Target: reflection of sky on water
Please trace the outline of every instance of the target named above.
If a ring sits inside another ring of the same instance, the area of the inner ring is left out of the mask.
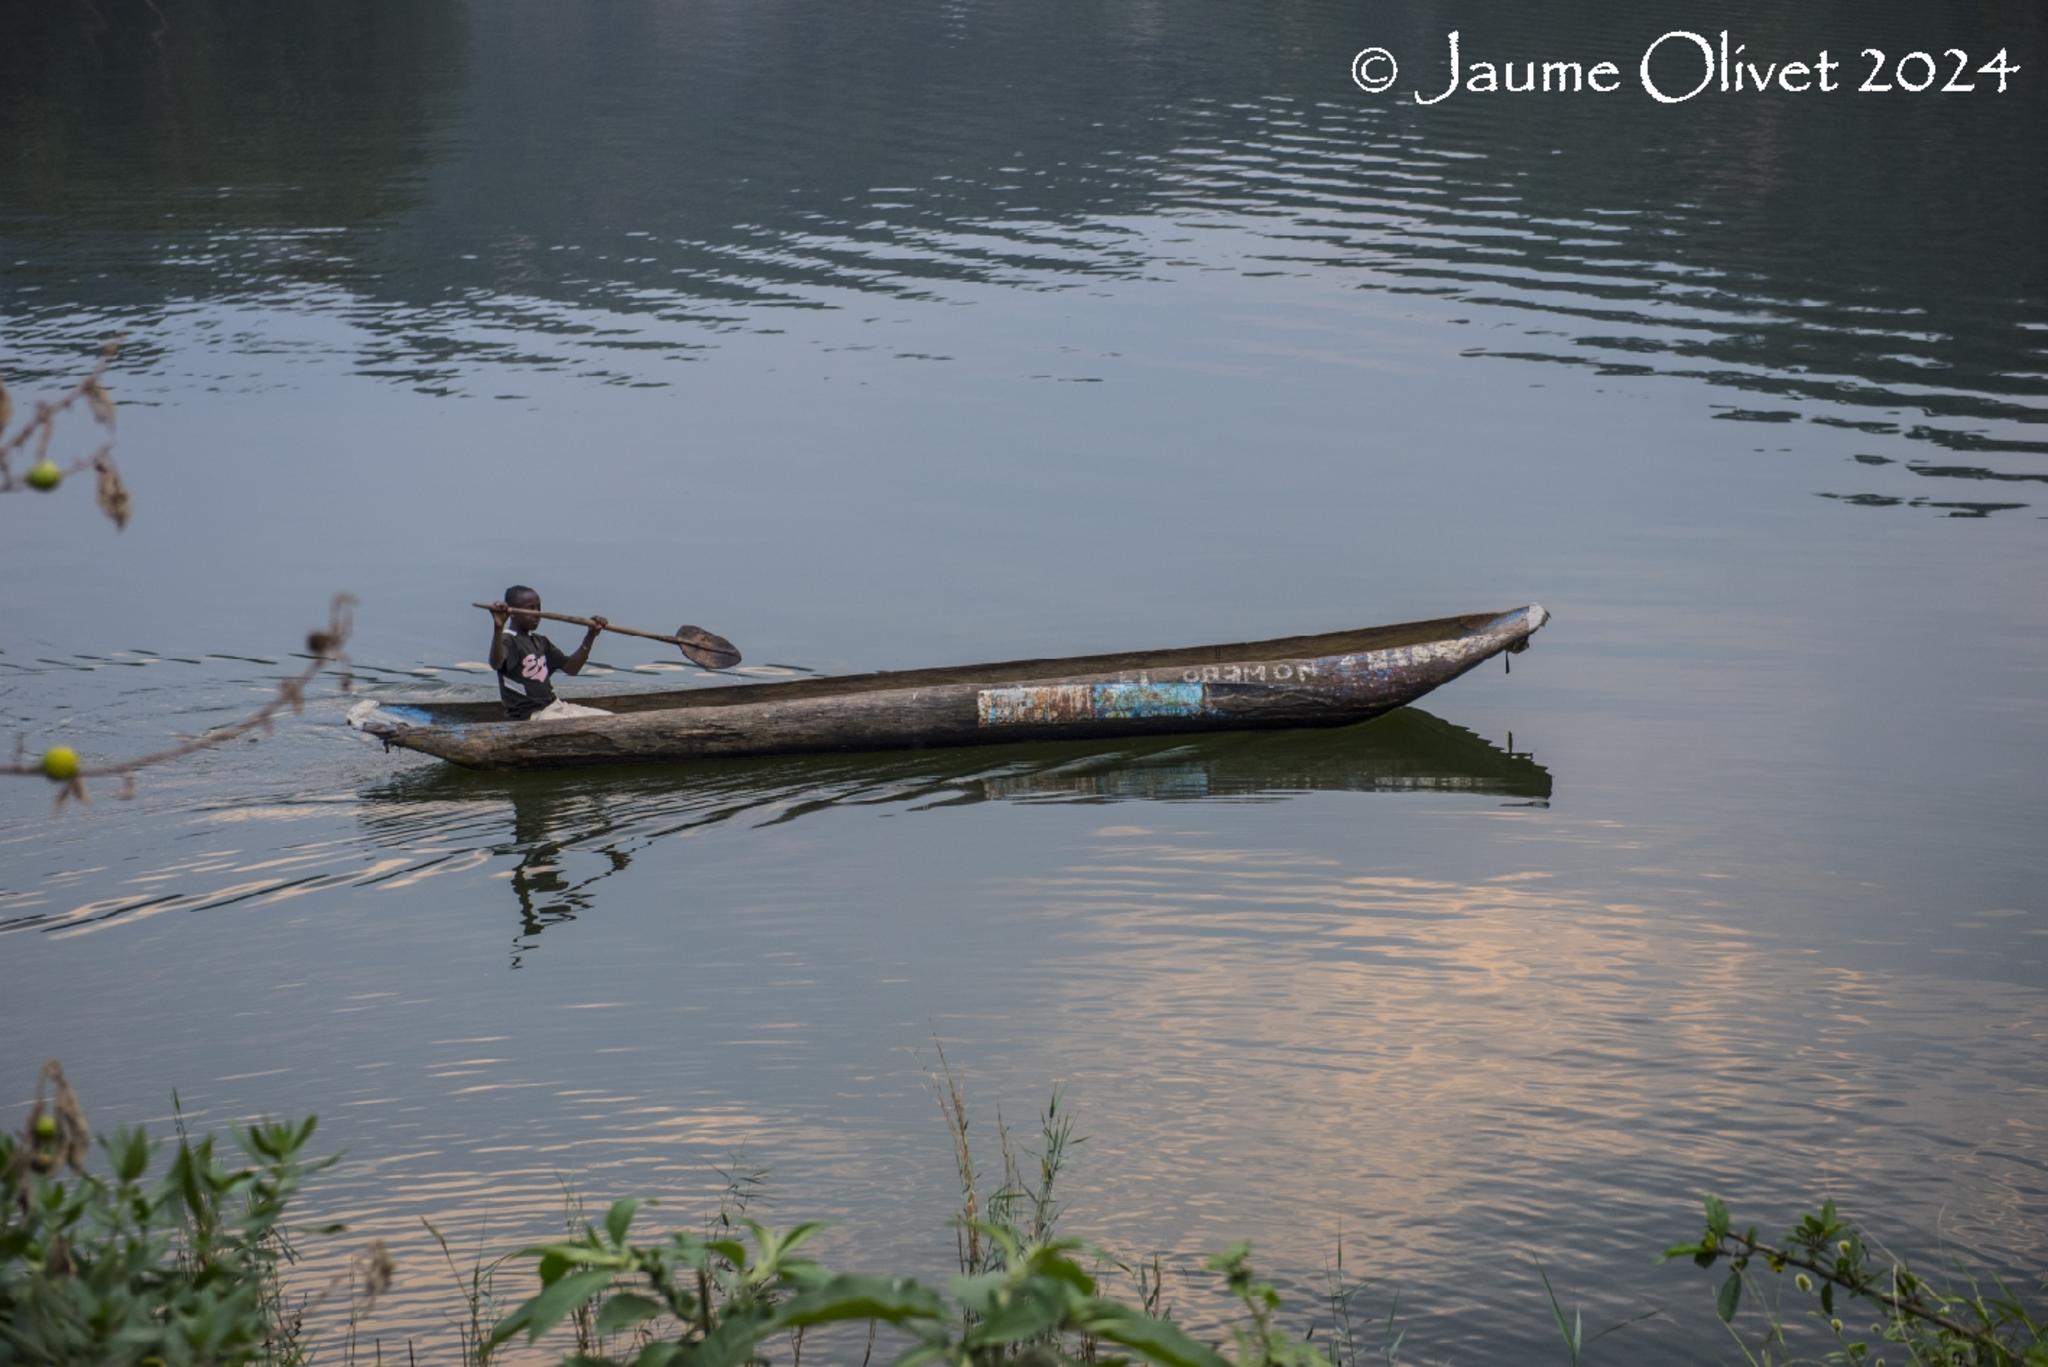
[[[1074,1227],[1127,1253],[1154,1246],[1183,1257],[1250,1234],[1298,1301],[1340,1234],[1364,1271],[1402,1285],[1417,1342],[1464,1357],[1486,1342],[1541,1345],[1540,1290],[1518,1265],[1486,1310],[1437,1275],[1482,1240],[1528,1248],[1609,1319],[1664,1304],[1685,1324],[1705,1299],[1633,1255],[1677,1236],[1700,1190],[1738,1190],[1762,1219],[1819,1189],[1855,1197],[1899,1239],[1930,1230],[2015,1266],[2040,1257],[2028,1111],[1982,1098],[2025,1095],[2041,1022],[2039,992],[1976,971],[2026,946],[2027,915],[1962,917],[1924,942],[1885,882],[1783,867],[1766,848],[1728,860],[1678,812],[1586,814],[1568,766],[1557,778],[1448,722],[1330,733],[703,765],[605,775],[485,776],[390,760],[337,727],[303,727],[80,821],[48,827],[53,875],[5,913],[31,922],[3,940],[14,963],[51,965],[14,998],[26,1017],[65,1020],[67,1065],[105,1117],[158,1113],[172,1081],[199,1123],[254,1110],[321,1109],[324,1142],[351,1155],[316,1200],[394,1246],[408,1278],[377,1322],[386,1333],[441,1333],[449,1279],[416,1217],[425,1213],[462,1249],[506,1249],[558,1226],[563,1178],[592,1203],[629,1191],[664,1195],[663,1219],[696,1222],[734,1149],[770,1171],[771,1219],[833,1218],[827,1256],[850,1264],[945,1271],[945,1145],[914,1054],[936,1030],[968,1071],[984,1127],[998,1101],[1017,1128],[1051,1081],[1066,1080],[1087,1134],[1071,1190]],[[63,916],[82,903],[142,891],[185,898],[106,917],[85,941]],[[1490,675],[1456,694],[1474,712],[1511,683]],[[1837,909],[1860,909],[1862,944],[1831,932]],[[292,769],[332,774],[332,790],[294,793]],[[147,669],[85,676],[133,689]]]
[[[564,1177],[592,1204],[627,1191],[662,1195],[660,1219],[695,1224],[735,1151],[768,1170],[769,1217],[835,1219],[826,1252],[837,1261],[945,1271],[946,1137],[922,1088],[919,1051],[934,1030],[968,1071],[980,1138],[992,1146],[995,1105],[1021,1131],[1050,1081],[1065,1080],[1085,1134],[1068,1190],[1073,1229],[1128,1255],[1157,1247],[1184,1259],[1248,1234],[1299,1300],[1340,1236],[1360,1271],[1400,1286],[1417,1345],[1450,1356],[1544,1344],[1540,1289],[1519,1259],[1477,1300],[1437,1276],[1484,1242],[1537,1256],[1606,1322],[1657,1304],[1704,1330],[1702,1288],[1638,1255],[1682,1233],[1699,1191],[1739,1190],[1746,1213],[1773,1222],[1804,1195],[1833,1191],[1914,1252],[1933,1237],[2021,1268],[2041,1260],[2037,1128],[2025,1109],[1983,1105],[1985,1095],[2026,1095],[2043,1028],[2038,990],[1925,971],[1903,976],[1844,967],[1823,946],[1759,924],[1741,885],[1688,861],[1607,887],[1598,855],[1655,839],[1482,798],[1329,792],[1246,808],[1208,802],[949,807],[907,821],[887,807],[841,806],[746,837],[729,824],[647,846],[558,942],[552,930],[503,994],[507,897],[474,884],[454,917],[431,882],[350,911],[351,921],[405,932],[375,966],[318,956],[330,916],[252,909],[194,921],[168,941],[143,929],[107,939],[114,974],[170,945],[237,945],[242,971],[278,980],[276,999],[186,1010],[212,1061],[184,1096],[202,1117],[317,1099],[328,1140],[353,1156],[318,1199],[394,1245],[414,1273],[379,1321],[387,1332],[433,1327],[448,1302],[420,1212],[457,1240],[503,1249],[557,1226]],[[772,870],[796,858],[833,870],[835,892],[782,885]],[[148,1057],[187,1046],[135,1039],[132,1019],[88,1028]],[[964,850],[1021,820],[1028,847],[970,859]],[[281,1034],[298,1062],[282,1076],[244,1068],[280,1054],[263,1033]],[[1191,1289],[1189,1314],[1216,1313]]]
[[[117,327],[132,333],[115,385],[137,520],[117,538],[80,498],[2,508],[20,580],[0,643],[0,702],[23,735],[121,755],[249,709],[337,587],[358,591],[363,691],[476,690],[484,633],[469,603],[519,579],[562,606],[644,625],[702,621],[759,659],[834,672],[1267,636],[1541,600],[1558,615],[1530,655],[1431,697],[1457,751],[1339,739],[498,781],[445,775],[344,734],[337,696],[268,737],[149,776],[137,798],[50,820],[39,789],[0,788],[0,1016],[25,1056],[60,1053],[98,1119],[160,1114],[172,1085],[200,1117],[318,1108],[348,1160],[323,1202],[397,1244],[409,1277],[387,1323],[437,1328],[448,1301],[416,1215],[503,1249],[556,1226],[558,1167],[591,1197],[658,1189],[694,1221],[739,1140],[774,1170],[775,1218],[836,1217],[835,1256],[944,1272],[947,1152],[911,1052],[936,1028],[1012,1123],[1064,1078],[1091,1137],[1073,1177],[1082,1232],[1189,1253],[1250,1233],[1296,1297],[1340,1230],[1422,1317],[1414,1342],[1462,1358],[1555,1350],[1526,1250],[1600,1323],[1664,1304],[1634,1344],[1674,1354],[1709,1330],[1705,1287],[1642,1259],[1686,1230],[1697,1193],[1719,1189],[1764,1224],[1832,1191],[1902,1242],[1943,1237],[2015,1268],[2041,1264],[2042,689],[2043,186],[2012,171],[2043,141],[2044,101],[1712,102],[1666,112],[1580,101],[1446,105],[1428,116],[1356,97],[1342,67],[1366,37],[1418,54],[1442,42],[1435,10],[1241,7],[1063,14],[966,5],[937,25],[821,6],[370,7],[350,27],[238,0],[194,1],[162,49],[113,24],[89,53],[61,45],[62,6],[0,15],[0,370],[37,390]],[[1685,22],[1675,7],[1599,6],[1461,17],[1474,45],[1594,51]],[[1788,44],[1928,42],[1918,7],[1735,3],[1720,22]],[[610,644],[603,660],[650,687],[692,683]],[[1998,37],[2039,51],[2039,13]]]
[[[1606,1280],[1602,1324],[1653,1305],[1683,1305],[1686,1290],[1661,1271],[1614,1269],[1603,1250],[1575,1248],[1563,1232],[1587,1213],[1621,1246],[1653,1248],[1701,1192],[1741,1190],[1748,1216],[1771,1223],[1813,1193],[1831,1193],[1899,1233],[2036,1267],[2048,1255],[2039,1220],[2039,1124],[2022,1109],[1982,1106],[1982,1094],[2035,1091],[2029,1058],[2041,1046],[2044,1020],[2037,991],[1920,974],[1904,980],[1788,950],[1748,930],[1710,873],[1665,876],[1612,902],[1571,876],[1534,867],[1503,872],[1470,883],[1362,868],[1301,849],[1229,847],[1128,826],[1032,889],[1075,939],[1058,1009],[1063,1063],[1075,1076],[1123,1079],[1082,1102],[1111,1111],[1109,1125],[1150,1137],[1119,1152],[1092,1156],[1106,1170],[1076,1206],[1104,1232],[1151,1227],[1170,1247],[1203,1247],[1228,1238],[1233,1221],[1253,1206],[1267,1222],[1330,1250],[1348,1235],[1369,1274],[1413,1286],[1460,1259],[1479,1228],[1497,1245],[1526,1250],[1581,1285]],[[1410,1305],[1428,1350],[1500,1351],[1493,1326],[1458,1340],[1456,1292],[1436,1305]],[[1941,1189],[1978,1191],[1967,1212],[1935,1195],[1921,1159],[1901,1159],[1900,1140],[1941,1153]],[[1527,1267],[1504,1269],[1504,1283],[1538,1296]],[[1118,1164],[1139,1164],[1144,1181],[1119,1181]],[[1126,1109],[1145,1113],[1143,1125],[1113,1123]]]

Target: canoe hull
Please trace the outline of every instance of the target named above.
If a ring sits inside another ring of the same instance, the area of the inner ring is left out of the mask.
[[[1503,651],[1520,650],[1549,615],[1533,605],[1493,617],[1455,634],[1378,649],[1312,654],[1224,647],[1197,663],[1185,652],[1162,652],[1158,662],[1107,670],[1006,677],[1004,665],[952,672],[929,683],[907,675],[901,688],[888,686],[888,676],[866,676],[859,687],[838,694],[815,683],[721,690],[731,699],[704,706],[683,692],[674,704],[592,718],[556,721],[415,725],[371,719],[362,728],[391,745],[423,752],[469,768],[498,769],[662,762],[700,757],[920,748],[1189,732],[1349,725],[1410,703]],[[1320,638],[1295,638],[1268,645],[1311,645]],[[1033,670],[1058,669],[1054,662],[1033,662]]]

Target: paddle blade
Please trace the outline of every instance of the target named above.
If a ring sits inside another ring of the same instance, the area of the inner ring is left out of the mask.
[[[677,627],[674,633],[683,654],[693,662],[707,669],[726,669],[741,662],[741,654],[728,639],[695,626],[685,625]]]

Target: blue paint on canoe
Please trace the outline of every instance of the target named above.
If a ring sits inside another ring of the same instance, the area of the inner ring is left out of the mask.
[[[381,704],[378,709],[378,719],[389,718],[411,725],[432,725],[432,714],[424,708],[400,704]]]
[[[1021,686],[981,690],[976,697],[981,725],[1057,725],[1098,721],[1200,716],[1207,711],[1203,684],[1175,681],[1154,683],[1112,683]]]
[[[1176,681],[1156,683],[1108,683],[1093,685],[1092,712],[1095,720],[1199,716],[1207,710],[1203,684]]]

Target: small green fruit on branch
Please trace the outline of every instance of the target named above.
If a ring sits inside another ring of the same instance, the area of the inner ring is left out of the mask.
[[[129,759],[86,767],[73,747],[55,744],[32,758],[24,742],[18,742],[14,762],[0,767],[0,775],[35,776],[59,784],[58,806],[71,799],[87,801],[84,780],[88,777],[120,777],[128,781],[120,796],[132,796],[134,773],[221,744],[259,729],[268,734],[277,715],[287,710],[297,714],[303,707],[306,687],[325,669],[346,663],[345,648],[353,629],[352,610],[356,600],[350,594],[338,594],[331,600],[329,622],[307,635],[308,666],[299,673],[280,682],[276,695],[247,717],[165,749]],[[340,679],[345,692],[351,679],[344,668]]]
[[[96,476],[96,498],[101,511],[120,528],[125,527],[133,505],[112,456],[116,408],[103,379],[123,340],[117,336],[103,345],[97,363],[87,375],[56,401],[37,401],[34,414],[10,434],[14,402],[0,381],[0,493],[28,490],[46,493],[56,490],[68,475],[92,470]],[[107,436],[95,451],[64,465],[49,454],[58,415],[82,402]],[[25,473],[17,477],[13,468],[13,459],[32,450],[32,461]]]
[[[46,1175],[61,1166],[83,1174],[90,1147],[90,1131],[83,1112],[57,1061],[52,1059],[43,1064],[21,1144],[16,1148],[13,1166],[0,1177],[11,1199],[20,1200],[30,1175]]]
[[[1754,1226],[1740,1232],[1732,1227],[1726,1203],[1710,1196],[1705,1201],[1706,1224],[1699,1241],[1667,1248],[1658,1261],[1687,1257],[1703,1269],[1725,1259],[1730,1270],[1717,1296],[1717,1310],[1724,1323],[1733,1320],[1741,1301],[1745,1272],[1754,1259],[1776,1274],[1797,1268],[1793,1284],[1804,1294],[1818,1293],[1819,1311],[1839,1337],[1842,1327],[1835,1308],[1836,1292],[1884,1306],[1892,1318],[1891,1335],[1900,1342],[1924,1344],[1939,1354],[1926,1360],[2011,1364],[2032,1363],[2043,1346],[2042,1327],[2019,1305],[1941,1291],[1893,1257],[1874,1264],[1862,1232],[1840,1217],[1832,1199],[1802,1218],[1779,1245],[1761,1241]],[[2029,1339],[2019,1350],[2000,1339],[2000,1331],[2017,1331]],[[1865,1345],[1850,1345],[1851,1358],[1861,1356]],[[1965,1322],[1966,1314],[1980,1321],[1976,1325]]]

